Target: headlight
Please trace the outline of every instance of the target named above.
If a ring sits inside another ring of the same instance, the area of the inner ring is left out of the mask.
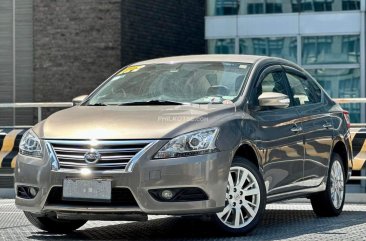
[[[156,159],[172,158],[177,157],[205,154],[217,151],[215,144],[216,139],[218,132],[218,128],[212,128],[210,129],[206,129],[185,134],[177,137],[171,140],[165,145],[160,149],[154,157]]]
[[[43,157],[42,148],[40,143],[40,139],[37,136],[32,130],[28,130],[23,136],[20,142],[19,147],[19,152],[20,154],[29,156],[33,157],[37,157],[41,158]]]

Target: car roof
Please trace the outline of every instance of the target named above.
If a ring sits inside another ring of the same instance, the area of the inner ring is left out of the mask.
[[[134,65],[141,65],[171,63],[176,63],[199,62],[233,62],[250,63],[250,64],[254,63],[259,60],[270,58],[265,56],[248,55],[244,55],[214,54],[207,54],[205,55],[193,55],[179,56],[159,58],[134,63]]]

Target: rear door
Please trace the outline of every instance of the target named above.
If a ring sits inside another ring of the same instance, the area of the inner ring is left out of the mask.
[[[284,67],[286,74],[294,99],[295,108],[299,113],[305,139],[304,179],[304,186],[310,187],[319,185],[327,174],[328,166],[333,139],[333,126],[331,117],[325,109],[326,105],[322,99],[322,91],[310,77],[290,67]]]
[[[257,121],[258,127],[254,137],[256,144],[259,149],[262,156],[263,163],[264,179],[268,195],[272,195],[302,188],[299,182],[303,179],[303,169],[304,151],[303,138],[301,130],[301,124],[298,113],[290,106],[286,108],[269,109],[260,107],[258,97],[265,92],[274,92],[288,95],[291,100],[285,73],[281,66],[272,66],[264,70],[261,74],[257,82],[251,92],[250,103],[251,114]]]

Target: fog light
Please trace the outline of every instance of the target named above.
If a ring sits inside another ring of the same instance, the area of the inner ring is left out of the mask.
[[[29,192],[32,198],[36,196],[37,194],[37,189],[33,187],[30,187],[29,190]]]
[[[164,199],[168,200],[172,199],[174,195],[172,191],[168,190],[163,190],[161,194],[161,195]]]

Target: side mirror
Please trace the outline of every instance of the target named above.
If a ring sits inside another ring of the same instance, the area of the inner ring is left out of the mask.
[[[77,106],[81,104],[86,98],[88,95],[83,95],[76,97],[72,99],[73,106]]]
[[[261,94],[258,99],[259,99],[259,103],[260,107],[266,107],[279,108],[279,109],[288,107],[290,103],[290,100],[288,96],[284,94],[280,93],[272,92],[266,92],[262,94]]]

